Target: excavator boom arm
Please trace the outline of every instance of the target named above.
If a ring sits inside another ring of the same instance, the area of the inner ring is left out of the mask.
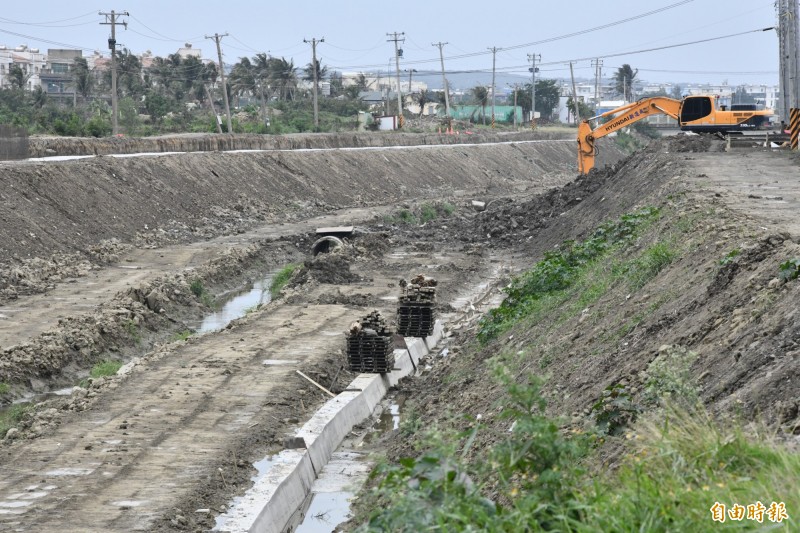
[[[596,139],[603,137],[630,125],[651,115],[664,114],[678,119],[680,114],[681,102],[670,98],[662,97],[655,97],[641,100],[615,109],[583,121],[578,127],[578,163],[581,174],[586,174],[593,168],[596,151],[594,143]],[[613,117],[609,121],[593,128],[592,122],[602,118]]]

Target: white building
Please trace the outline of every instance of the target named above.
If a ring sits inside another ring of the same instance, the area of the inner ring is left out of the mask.
[[[0,45],[0,87],[10,87],[9,71],[15,65],[19,66],[22,70],[26,77],[26,90],[32,90],[36,87],[41,86],[40,73],[45,66],[46,62],[45,55],[35,48],[28,48],[28,46],[23,44],[14,48],[10,48],[4,45]]]

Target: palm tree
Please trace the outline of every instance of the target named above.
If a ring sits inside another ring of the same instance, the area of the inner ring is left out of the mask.
[[[94,83],[94,79],[88,67],[88,64],[86,59],[82,57],[75,58],[72,70],[72,82],[77,93],[80,94],[84,101],[88,98],[92,91]]]
[[[276,58],[270,58],[269,65],[269,76],[270,84],[277,87],[281,100],[293,100],[294,92],[297,86],[297,79],[296,70],[293,61],[281,57],[280,59]]]
[[[317,58],[316,64],[317,80],[321,82],[327,75],[328,71],[327,67],[321,66],[321,60]],[[309,62],[303,70],[304,74],[303,79],[306,81],[314,81],[314,72],[315,68]]]
[[[428,91],[420,91],[419,93],[415,93],[411,95],[412,100],[417,104],[420,108],[419,116],[421,117],[425,110],[425,105],[430,103],[438,101],[434,94]]]
[[[638,69],[634,70],[629,64],[624,64],[618,68],[614,76],[616,92],[624,96],[625,101],[634,101],[633,92],[633,83],[638,73]]]
[[[481,107],[482,112],[481,113],[483,120],[483,124],[486,125],[486,120],[485,109],[488,104],[489,98],[489,92],[486,86],[475,86],[471,91],[474,102]]]
[[[256,71],[255,67],[248,57],[242,57],[239,62],[234,65],[228,79],[232,94],[238,97],[244,95],[249,94],[253,95],[257,94],[257,88]]]

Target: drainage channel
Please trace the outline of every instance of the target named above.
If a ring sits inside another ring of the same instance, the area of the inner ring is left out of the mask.
[[[270,272],[262,279],[254,283],[246,289],[226,295],[225,301],[221,309],[206,316],[196,329],[198,334],[213,332],[223,329],[231,322],[246,315],[250,311],[262,304],[270,303],[271,299],[270,287],[275,272]]]
[[[256,467],[260,473],[253,478],[254,485],[242,496],[235,498],[227,508],[227,512],[217,517],[213,531],[228,533],[250,531],[277,533],[289,531],[310,533],[328,531],[350,518],[350,502],[366,480],[373,466],[365,450],[382,434],[400,429],[402,401],[386,399],[387,393],[403,377],[416,374],[420,366],[420,360],[431,352],[438,356],[448,357],[448,350],[439,345],[441,341],[447,342],[449,335],[444,333],[443,322],[437,320],[433,335],[427,338],[406,338],[406,349],[395,349],[395,370],[386,374],[361,374],[348,385],[347,389],[321,407],[301,429],[287,439],[300,447],[286,449],[261,461]],[[510,271],[498,266],[485,282],[472,287],[456,300],[455,311],[441,317],[459,329],[465,321],[503,298],[493,290]],[[377,421],[367,433],[359,437],[352,429],[371,417],[377,417]]]

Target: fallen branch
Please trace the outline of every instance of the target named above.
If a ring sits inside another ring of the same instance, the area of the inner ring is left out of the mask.
[[[323,391],[328,394],[332,397],[333,397],[337,396],[329,390],[327,389],[299,370],[296,370],[296,374],[297,373],[304,378]]]

